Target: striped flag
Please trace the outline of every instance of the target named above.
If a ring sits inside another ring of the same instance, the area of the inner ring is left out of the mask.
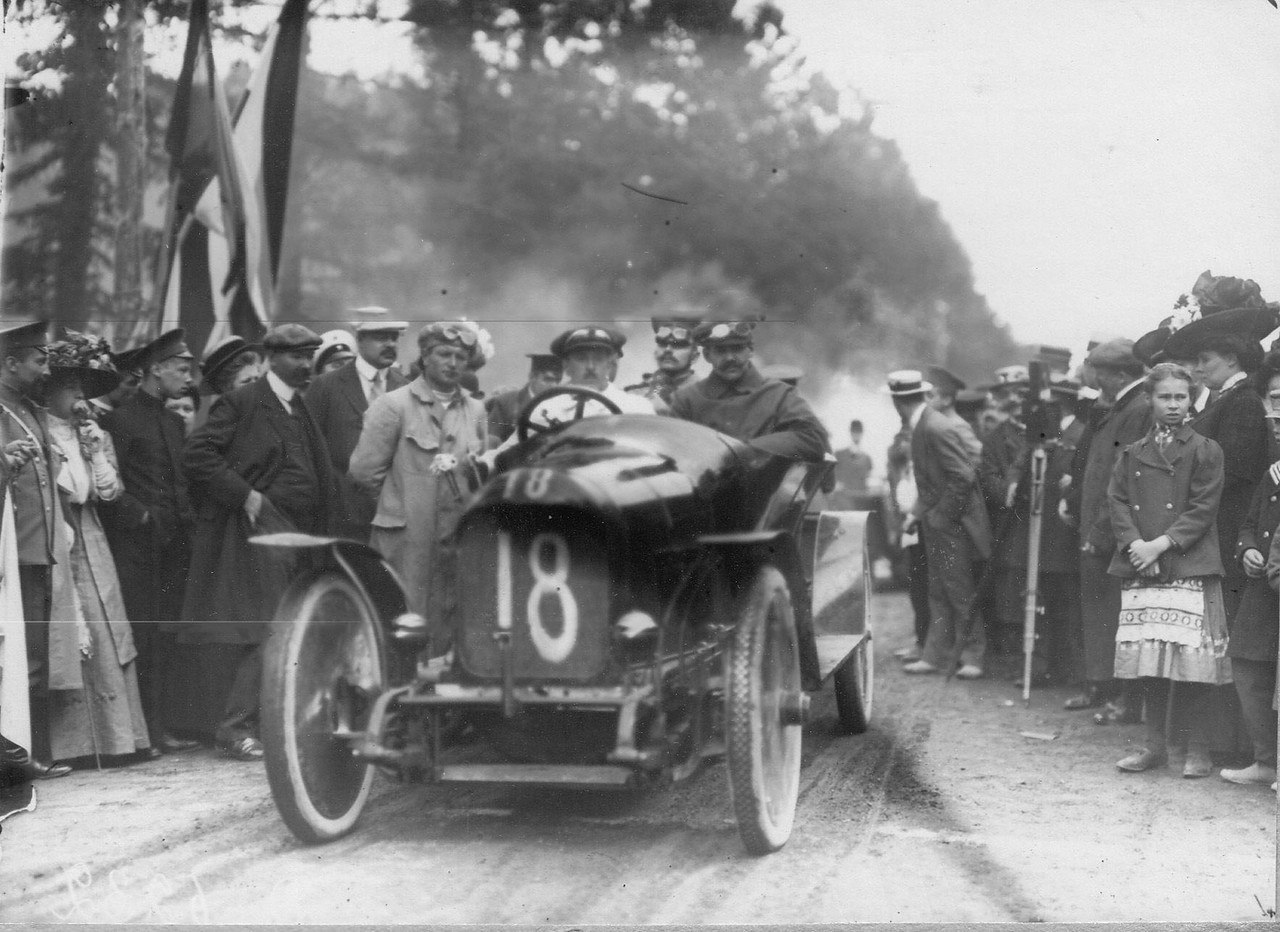
[[[252,340],[260,337],[276,315],[276,284],[286,205],[297,90],[303,56],[308,0],[287,0],[265,43],[261,59],[233,121],[214,67],[208,20],[208,0],[192,0],[187,47],[166,142],[171,161],[170,215],[162,287],[161,330],[183,326],[189,345],[203,353],[232,333]]]

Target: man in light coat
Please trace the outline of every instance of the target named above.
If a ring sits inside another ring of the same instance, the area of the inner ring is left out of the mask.
[[[387,559],[405,582],[409,610],[427,618],[433,653],[443,653],[449,646],[456,607],[456,546],[452,538],[463,510],[480,481],[473,460],[488,447],[488,423],[483,403],[459,389],[459,381],[479,347],[475,328],[464,322],[427,324],[418,336],[422,370],[420,376],[407,385],[375,400],[366,414],[363,429],[348,466],[351,479],[377,502],[370,543]]]

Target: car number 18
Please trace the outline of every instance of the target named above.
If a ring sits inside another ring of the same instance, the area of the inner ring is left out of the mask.
[[[526,601],[526,616],[531,640],[539,655],[548,662],[561,663],[571,655],[578,636],[578,603],[569,585],[570,551],[563,535],[544,531],[530,539],[527,554],[527,564],[533,583]],[[499,530],[497,562],[497,623],[500,630],[511,630],[513,619],[513,589],[512,540],[509,532]],[[553,634],[542,617],[543,602],[550,597],[558,602],[562,625],[558,634]],[[551,558],[549,570],[544,564],[543,554],[549,551]]]

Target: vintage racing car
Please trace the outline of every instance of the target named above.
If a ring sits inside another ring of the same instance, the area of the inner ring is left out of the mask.
[[[534,399],[521,417],[513,464],[481,486],[458,526],[458,613],[449,652],[433,660],[426,619],[407,612],[401,582],[373,549],[356,542],[294,534],[259,537],[257,543],[306,549],[308,569],[284,593],[265,650],[261,729],[272,796],[287,826],[302,840],[321,843],[350,832],[367,800],[376,768],[408,781],[485,783],[623,789],[688,778],[710,757],[724,757],[742,842],[755,855],[777,850],[789,839],[797,803],[802,729],[812,692],[833,681],[840,726],[853,733],[864,731],[872,708],[873,669],[864,512],[811,512],[808,506],[828,466],[767,456],[705,426],[665,417],[614,414],[579,419],[540,433],[528,415],[542,399],[558,392],[577,395],[579,417],[587,401],[611,402],[587,389],[560,387]]]

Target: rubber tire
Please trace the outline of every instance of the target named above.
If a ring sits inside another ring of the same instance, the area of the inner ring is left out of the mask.
[[[861,734],[868,730],[874,691],[874,651],[870,633],[837,669],[833,675],[836,707],[841,730],[849,734]]]
[[[726,661],[726,745],[729,782],[739,832],[746,849],[752,855],[768,854],[781,848],[791,835],[798,798],[802,728],[799,724],[782,725],[775,698],[767,695],[771,678],[765,672],[775,638],[781,638],[781,650],[791,658],[778,665],[782,684],[802,694],[797,636],[788,587],[781,572],[767,564],[759,569],[743,601]],[[770,717],[776,724],[780,747],[774,755],[766,730]]]
[[[321,741],[298,740],[299,690],[316,684],[306,675],[328,664],[336,682],[337,670],[332,668],[332,646],[364,641],[362,653],[368,667],[369,691],[374,696],[385,687],[385,660],[377,620],[358,590],[339,572],[327,569],[289,592],[282,601],[265,648],[260,723],[267,775],[272,795],[282,819],[295,836],[310,845],[332,841],[351,831],[365,806],[374,776],[374,768],[346,756],[345,746],[336,742],[327,747]],[[326,598],[343,608],[339,618],[317,618],[317,610]],[[303,703],[310,706],[317,691],[312,688]],[[357,731],[366,723],[353,722],[350,726]]]

